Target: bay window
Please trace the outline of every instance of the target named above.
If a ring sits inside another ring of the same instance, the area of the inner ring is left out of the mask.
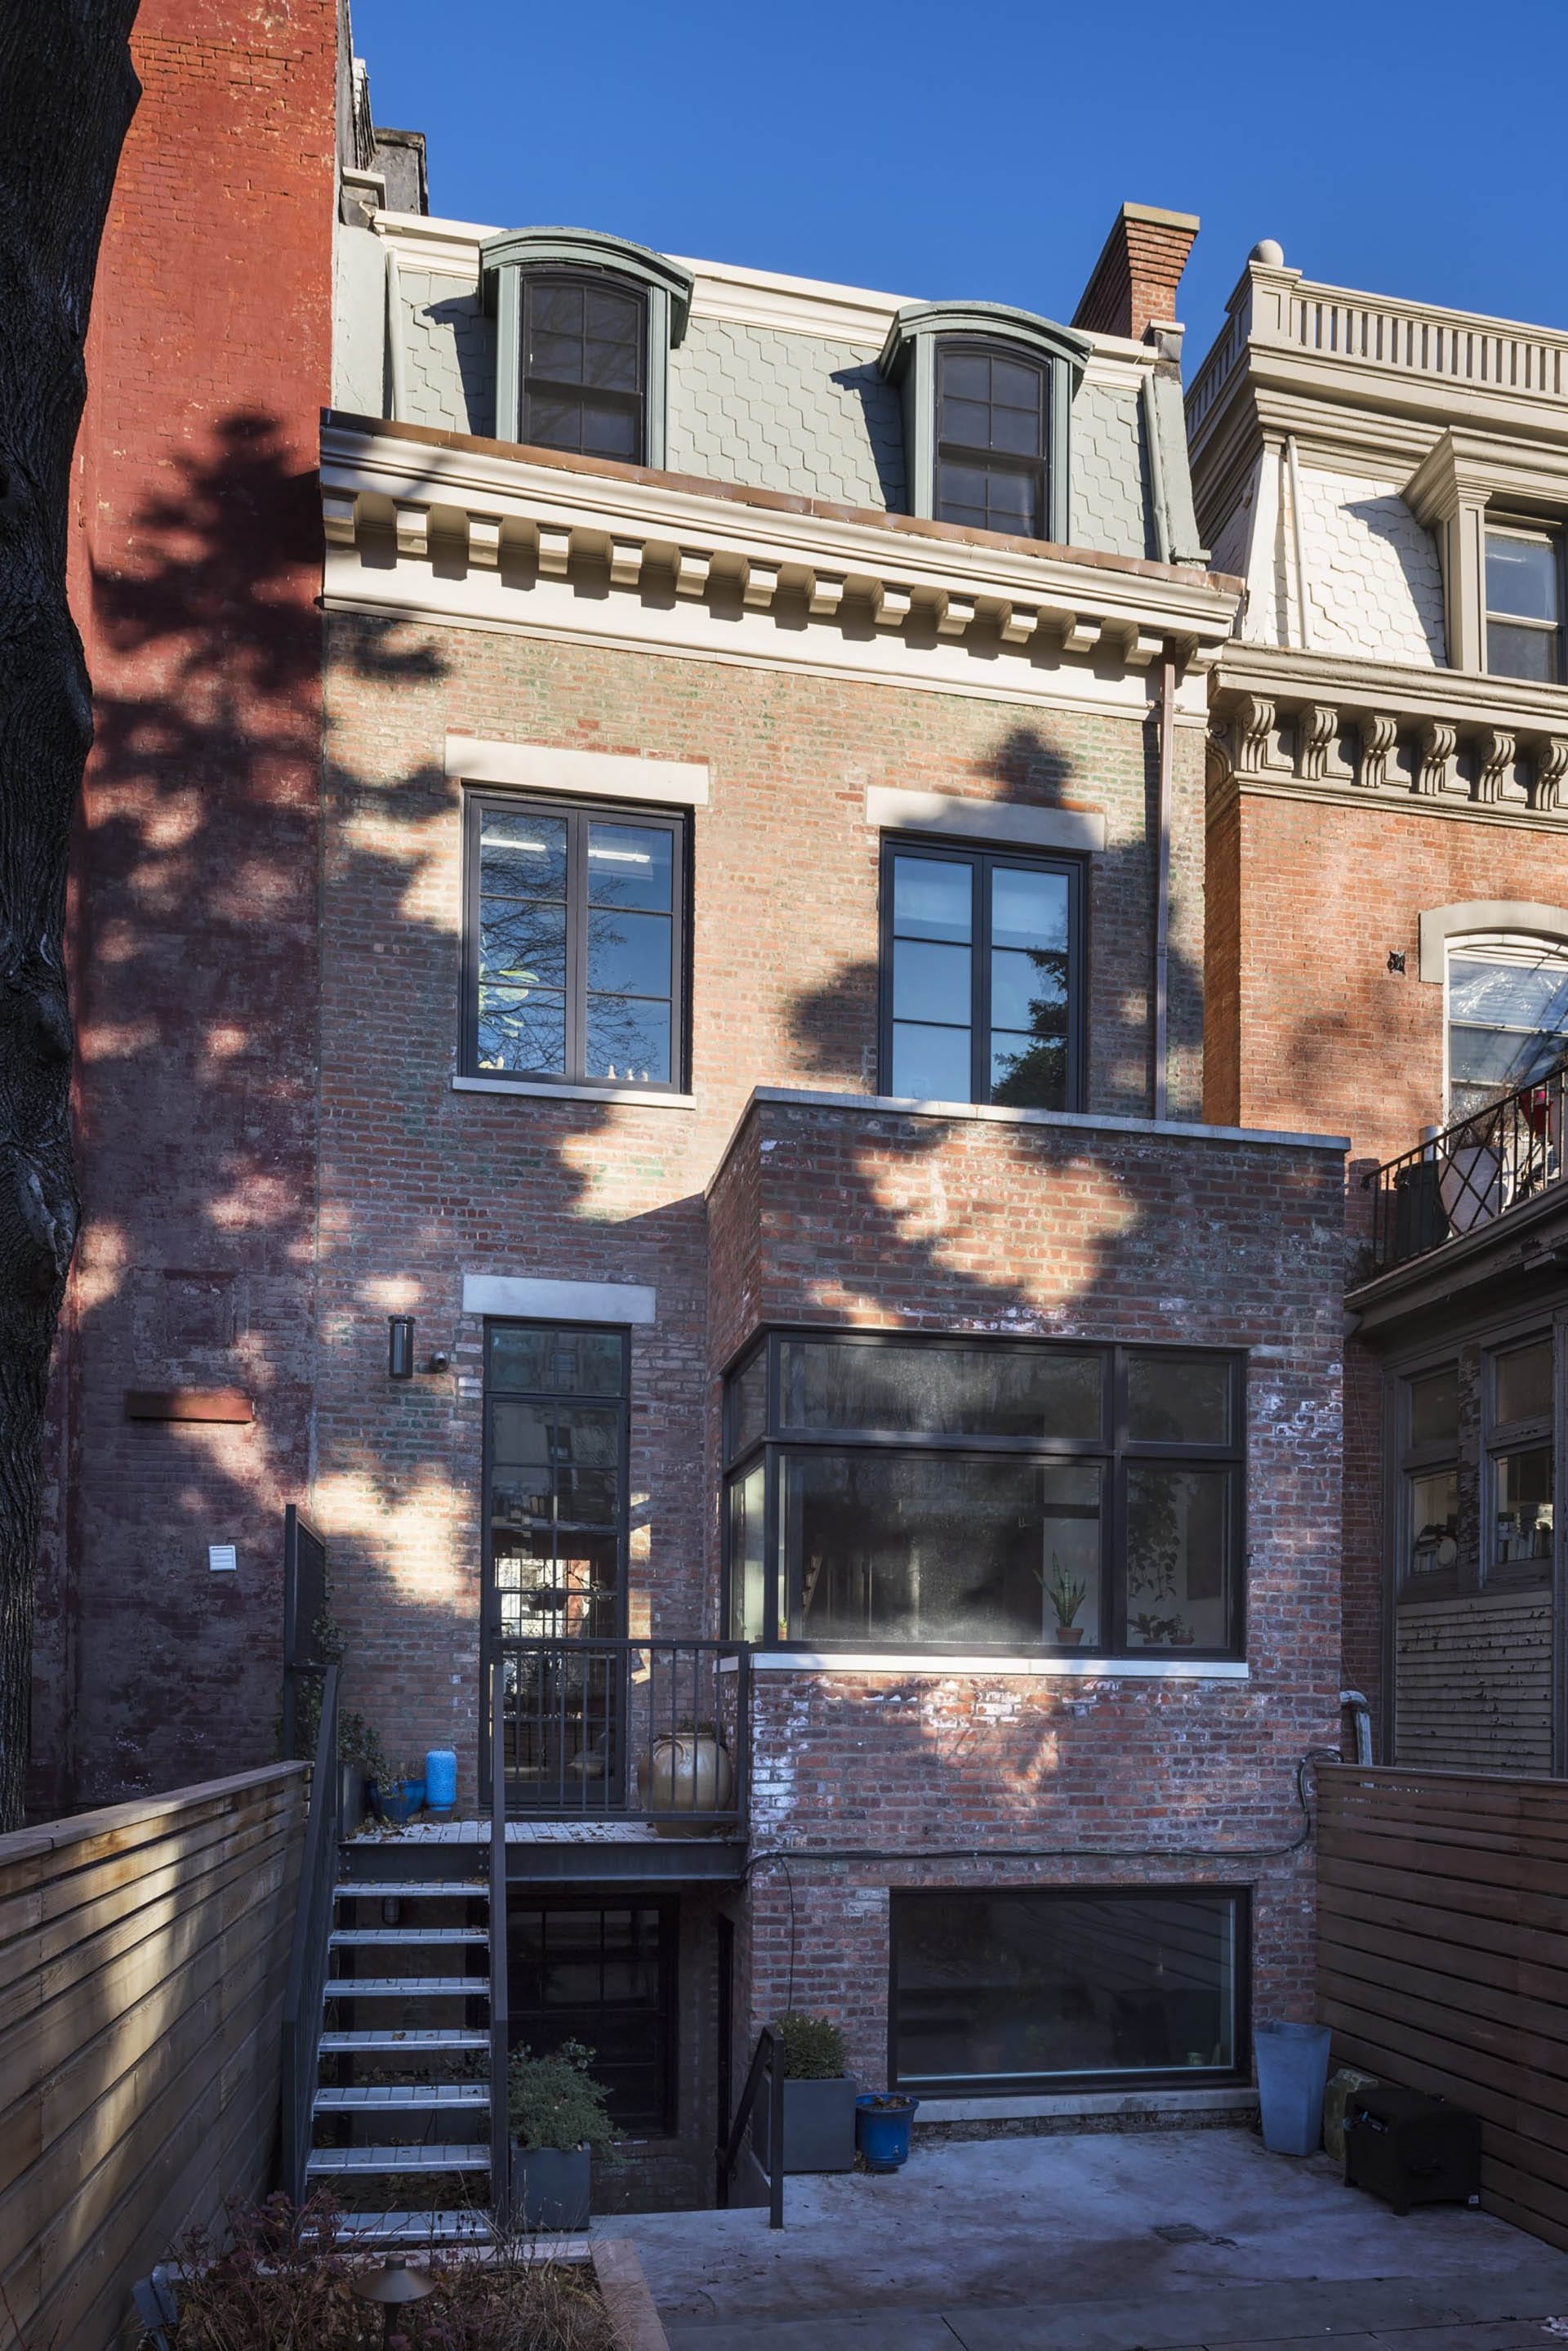
[[[1242,1359],[1226,1353],[851,1333],[775,1332],[761,1340],[731,1377],[726,1400],[730,1625],[733,1637],[809,1646],[1234,1656],[1241,1653]]]

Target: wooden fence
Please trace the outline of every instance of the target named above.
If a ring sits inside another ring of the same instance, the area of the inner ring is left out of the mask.
[[[193,2222],[219,2219],[224,2198],[266,2189],[275,2147],[279,2089],[279,2029],[306,1794],[306,1767],[287,1763],[0,1838],[0,2280],[13,2324],[30,2351],[104,2351],[131,2340],[130,2289]]]
[[[1479,2114],[1482,2122],[1484,2206],[1555,2246],[1568,2250],[1568,1782],[1443,1771],[1333,1765],[1318,1767],[1318,2017],[1333,2028],[1334,2057],[1394,2084],[1443,2095]]]

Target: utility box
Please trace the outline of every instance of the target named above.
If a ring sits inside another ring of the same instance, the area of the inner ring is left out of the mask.
[[[1345,2181],[1381,2197],[1401,2216],[1417,2203],[1473,2200],[1480,2196],[1480,2125],[1479,2117],[1440,2098],[1405,2089],[1379,2087],[1363,2091],[1348,2103],[1345,2126]]]

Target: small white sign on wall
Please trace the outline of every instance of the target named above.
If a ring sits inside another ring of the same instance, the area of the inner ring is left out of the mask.
[[[233,1543],[217,1543],[209,1545],[207,1553],[210,1573],[232,1573],[237,1571],[237,1546]]]

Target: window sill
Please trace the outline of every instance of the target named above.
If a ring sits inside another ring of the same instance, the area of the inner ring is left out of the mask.
[[[696,1094],[660,1090],[641,1090],[618,1086],[560,1084],[541,1081],[456,1076],[450,1081],[453,1092],[535,1098],[539,1100],[631,1104],[637,1106],[689,1110],[697,1107]]]
[[[848,1652],[781,1648],[753,1651],[751,1661],[753,1671],[874,1674],[938,1677],[948,1676],[1106,1679],[1142,1678],[1249,1681],[1251,1667],[1244,1661],[1162,1657],[1102,1657],[1064,1654],[1060,1656],[955,1654],[885,1651]],[[721,1660],[721,1669],[734,1670],[735,1659]]]
[[[1036,2119],[1226,2112],[1247,2113],[1258,2105],[1256,2088],[1232,2086],[1195,2089],[1150,2088],[1056,2094],[996,2094],[971,2091],[957,2095],[930,2097],[922,2093],[916,2124]]]

